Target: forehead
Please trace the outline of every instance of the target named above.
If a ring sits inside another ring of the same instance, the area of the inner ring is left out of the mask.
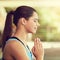
[[[36,12],[33,12],[32,16],[28,19],[31,20],[29,19],[39,20],[38,15]]]
[[[31,17],[30,17],[28,21],[30,21],[33,20],[31,21],[35,20],[39,21],[39,18],[37,13],[35,12],[34,11]]]
[[[38,18],[38,14],[35,12],[34,11],[32,17]]]

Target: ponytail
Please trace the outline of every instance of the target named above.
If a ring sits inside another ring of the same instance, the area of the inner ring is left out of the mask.
[[[13,18],[12,20],[13,16],[13,11],[10,11],[7,15],[5,23],[5,25],[2,38],[2,52],[4,49],[4,45],[5,47],[6,42],[8,39],[12,34],[12,28]]]

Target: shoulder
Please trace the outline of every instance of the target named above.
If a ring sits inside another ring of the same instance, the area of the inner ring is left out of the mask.
[[[20,50],[18,49],[23,50],[21,49],[25,50],[25,48],[22,43],[19,43],[21,42],[14,40],[10,40],[12,41],[8,41],[6,44],[4,49],[5,49],[12,52],[13,51],[19,50],[18,51]]]
[[[23,57],[28,58],[27,55],[24,45],[18,41],[12,40],[13,41],[8,41],[10,42],[6,44],[5,49],[6,51],[11,52],[9,53],[17,59],[22,59],[23,60]]]

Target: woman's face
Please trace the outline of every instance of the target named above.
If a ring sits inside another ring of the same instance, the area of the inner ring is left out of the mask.
[[[27,32],[30,33],[36,33],[37,27],[39,26],[38,19],[38,15],[35,11],[31,17],[30,17],[28,21],[26,21],[26,25],[25,26]]]

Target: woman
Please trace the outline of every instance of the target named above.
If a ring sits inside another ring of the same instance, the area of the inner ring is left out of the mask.
[[[42,45],[42,44],[39,38],[35,38],[34,41],[34,47],[32,49],[32,53],[30,50],[27,44],[27,41],[26,43],[28,33],[32,33],[32,34],[36,33],[37,27],[39,26],[38,19],[38,15],[36,11],[36,10],[31,7],[27,6],[21,6],[19,7],[14,11],[9,12],[7,15],[6,22],[5,21],[5,26],[2,39],[3,40],[3,44],[2,48],[3,52],[3,60],[33,60],[33,57],[32,56],[34,55],[36,59],[37,60],[43,60],[44,51]],[[14,24],[16,26],[15,31],[13,34],[12,36],[12,33],[13,32],[12,25]]]

